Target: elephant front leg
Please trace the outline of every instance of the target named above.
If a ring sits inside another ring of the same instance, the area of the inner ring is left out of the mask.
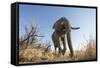
[[[64,55],[66,51],[66,46],[65,39],[65,35],[61,38],[62,44],[63,42],[63,47],[62,54]]]
[[[70,55],[72,58],[73,54],[73,49],[72,45],[70,32],[67,33],[67,38],[69,49],[71,54]]]
[[[58,44],[58,48],[59,50],[58,49],[59,53],[58,51],[59,55],[62,53],[61,44],[61,37],[59,37],[58,41],[59,39]]]

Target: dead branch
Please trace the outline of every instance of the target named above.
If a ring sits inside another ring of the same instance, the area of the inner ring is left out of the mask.
[[[24,34],[23,39],[22,37],[20,41],[21,45],[26,44],[27,45],[35,43],[37,39],[37,37],[45,37],[43,36],[39,36],[37,33],[37,27],[33,25],[32,26],[31,24],[30,29],[26,27],[25,28],[25,36]]]

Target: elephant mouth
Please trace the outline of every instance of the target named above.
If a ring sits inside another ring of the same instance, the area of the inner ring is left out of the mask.
[[[64,33],[66,30],[67,29],[63,29]]]
[[[61,37],[65,37],[64,33],[62,36],[61,34]]]

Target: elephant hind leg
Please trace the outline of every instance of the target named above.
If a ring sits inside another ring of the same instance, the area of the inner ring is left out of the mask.
[[[56,54],[57,47],[55,47],[55,52]]]
[[[71,32],[67,33],[67,39],[69,48],[71,55],[70,53],[71,58],[73,55],[73,51],[71,39],[70,33]]]

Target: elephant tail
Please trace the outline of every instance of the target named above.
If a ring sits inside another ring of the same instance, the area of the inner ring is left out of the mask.
[[[76,30],[81,28],[80,27],[71,27],[72,30]]]

